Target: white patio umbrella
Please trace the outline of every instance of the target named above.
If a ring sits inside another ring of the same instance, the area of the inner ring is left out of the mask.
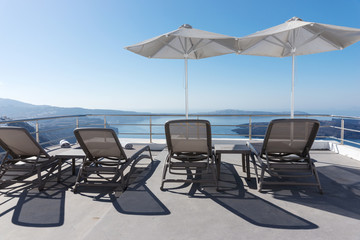
[[[189,24],[184,24],[176,30],[130,46],[124,48],[128,50],[148,58],[175,59],[185,59],[185,113],[187,119],[188,117],[188,86],[187,63],[188,59],[198,59],[227,54],[235,52],[236,40],[235,38],[230,36],[194,29]]]
[[[306,22],[299,18],[294,17],[284,23],[256,33],[238,39],[238,54],[278,57],[283,57],[292,56],[292,79],[291,102],[291,118],[294,118],[294,85],[295,77],[294,73],[295,67],[295,55],[302,55],[311,54],[335,50],[341,50],[346,47],[359,41],[360,39],[360,29],[323,24],[310,22]]]

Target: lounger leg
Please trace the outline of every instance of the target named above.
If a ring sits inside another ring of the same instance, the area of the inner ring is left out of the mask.
[[[140,158],[137,159],[136,158],[132,164],[131,164],[130,169],[127,175],[124,176],[123,171],[124,173],[124,171],[130,164],[130,163],[127,164],[123,166],[121,170],[119,171],[121,171],[121,175],[122,179],[124,179],[123,185],[122,187],[122,191],[124,191],[127,187],[129,184],[130,178],[132,174],[134,171],[136,164],[142,159]]]
[[[75,175],[75,158],[72,158],[72,175]]]
[[[83,163],[80,167],[80,169],[76,179],[74,189],[74,193],[77,193],[77,188],[80,183],[81,176],[82,178],[84,164]]]
[[[251,180],[250,173],[250,166],[249,157],[250,159],[249,154],[246,154],[245,159],[246,164],[246,168],[247,180]]]
[[[262,190],[263,183],[264,179],[265,170],[266,166],[264,165],[262,165],[261,176],[260,175],[259,187],[258,191],[261,192]]]
[[[61,180],[61,175],[62,163],[62,159],[59,159],[58,162],[58,171],[57,182],[59,183]]]
[[[8,152],[5,157],[2,159],[0,167],[0,180],[5,173],[6,171],[7,170],[5,166],[5,162],[8,162],[6,161],[8,154]]]
[[[166,174],[167,172],[169,159],[172,157],[168,155],[165,161],[163,170],[162,179],[160,190],[162,191],[164,190],[164,186]]]
[[[259,182],[259,178],[258,174],[256,161],[253,153],[251,154],[250,155],[251,159],[253,163],[255,173],[256,181],[257,185]]]
[[[220,180],[220,176],[221,160],[221,154],[217,154],[215,160],[217,172],[217,180]]]
[[[216,186],[216,191],[217,191],[219,190],[218,183],[217,170],[216,165],[212,164],[213,168],[212,170],[213,176],[214,181]]]
[[[246,169],[245,158],[244,154],[241,154],[242,160],[242,168],[243,172],[246,172]]]
[[[165,179],[168,167],[168,163],[167,165],[166,163],[163,170],[162,181],[160,189],[161,190],[162,190],[163,192],[164,188]]]
[[[207,173],[211,173],[209,172],[211,171],[209,165],[210,167],[210,161],[209,160],[211,159],[208,158],[206,166],[206,169]]]
[[[121,191],[124,191],[128,181],[125,181],[123,171],[121,173],[121,177],[120,175],[121,179],[120,181],[121,185]]]
[[[149,154],[151,161],[152,163],[153,161],[153,159],[152,154],[149,146],[148,148]]]
[[[41,191],[42,191],[44,187],[43,184],[42,178],[41,175],[41,170],[39,166],[37,169],[38,183],[38,190]]]
[[[319,177],[317,171],[313,162],[312,161],[311,166],[312,170],[316,179],[318,186],[318,187],[320,194],[323,194],[323,192],[320,182]]]

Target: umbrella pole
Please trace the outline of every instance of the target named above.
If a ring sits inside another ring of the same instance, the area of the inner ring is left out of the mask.
[[[187,68],[188,63],[188,59],[186,57],[185,60],[185,111],[186,119],[188,119],[188,66]]]
[[[292,57],[292,82],[291,99],[291,118],[294,118],[294,90],[295,74],[295,54],[293,54]]]

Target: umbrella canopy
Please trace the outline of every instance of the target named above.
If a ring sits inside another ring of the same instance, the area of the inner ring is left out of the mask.
[[[292,56],[293,61],[292,68],[292,80],[291,103],[291,117],[294,118],[294,81],[295,55],[304,55],[330,51],[337,50],[341,50],[346,47],[359,41],[360,41],[360,29],[323,24],[311,22],[306,22],[299,18],[294,17],[284,23],[256,33],[238,39],[238,47],[237,49],[239,54],[278,57],[283,57]]]
[[[124,48],[128,50],[148,58],[175,59],[185,59],[185,110],[186,118],[188,118],[188,89],[187,66],[187,59],[198,59],[227,54],[234,53],[237,44],[235,38],[230,36],[194,29],[189,24],[184,24],[176,30],[130,46]]]

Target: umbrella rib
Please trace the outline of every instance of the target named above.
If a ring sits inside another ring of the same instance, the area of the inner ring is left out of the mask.
[[[170,44],[162,40],[159,40],[165,45],[160,49],[162,49],[166,46],[167,46],[180,54],[183,54],[183,52],[182,52],[170,45],[168,45]]]
[[[339,50],[340,50],[344,47],[337,45],[339,44],[333,43],[335,42],[330,41],[322,36],[321,34],[325,32],[324,30],[316,34],[312,31],[310,30],[312,29],[308,29],[304,27],[304,29],[308,31],[312,34],[316,35],[316,38],[312,39],[311,38],[311,42],[313,40],[314,40],[318,37],[322,39],[324,41],[328,43]],[[307,43],[310,42],[310,41],[305,42]]]
[[[238,48],[240,52],[240,54],[244,54],[244,52],[248,51],[248,50],[253,48],[254,47],[260,42],[266,39],[265,37],[265,39],[261,39],[254,43],[250,46],[244,49],[242,49],[240,45],[241,45],[239,41],[238,44]],[[272,43],[271,41],[270,43]]]
[[[214,42],[230,50],[230,51],[234,51],[235,50],[225,46],[224,45],[217,42],[213,39],[206,39],[210,41],[206,43],[202,46],[198,48],[196,48],[198,45],[205,39],[201,39],[196,45],[192,45],[194,46],[191,48],[195,48],[194,50],[190,49],[192,50],[189,52],[194,52],[195,56],[196,55],[196,51],[205,47],[213,42]],[[197,55],[196,58],[197,59],[198,59]]]
[[[184,51],[180,54],[186,54],[186,39],[188,38],[184,37],[185,42],[184,43],[181,41],[181,37],[179,37],[179,41],[183,50]]]
[[[320,35],[325,31],[323,31],[318,33],[316,34],[315,34],[310,38],[308,39],[298,46],[299,47],[300,47],[314,40],[320,36],[321,37]]]
[[[342,50],[343,48],[344,47],[340,46],[337,44],[331,41],[328,41],[328,40],[324,38],[320,35],[319,38],[320,38],[324,41],[328,43],[333,46],[339,50]]]
[[[192,53],[194,53],[195,57],[195,59],[199,59],[198,58],[196,51],[209,44],[209,43],[206,44],[200,48],[197,49],[196,47],[203,41],[203,39],[199,39],[201,40],[197,42],[199,43],[193,44],[193,43],[191,38],[185,38],[184,38],[186,42],[186,39],[189,39],[189,41],[191,45],[190,49],[188,50],[190,51],[186,51],[186,49],[184,49],[183,43],[180,41],[183,47],[184,51],[185,54],[190,55]]]
[[[284,42],[276,36],[271,36],[275,39],[280,43],[273,42],[269,40],[266,38],[264,41],[268,42],[274,45],[276,45],[280,47],[284,48],[284,50],[282,52],[282,56],[286,55],[285,54],[285,49],[291,50],[293,47],[292,47],[290,42]]]
[[[282,41],[277,37],[275,36],[271,36],[274,38],[278,41],[281,43],[279,43],[273,42],[266,38],[266,39],[263,40],[265,41],[275,45],[286,48],[290,48],[286,45],[286,43]]]
[[[258,41],[251,46],[241,52],[245,52],[250,49],[251,49],[256,46],[259,42],[264,41],[277,46],[288,49],[291,49],[291,45],[289,48],[286,43],[282,41],[277,37],[273,35],[271,37],[275,38],[274,39],[278,41],[279,42],[275,42],[268,39],[270,37],[268,36],[267,36],[264,38]]]
[[[191,48],[190,48],[188,53],[186,54],[190,54],[192,52],[194,53],[196,60],[198,57],[196,51],[199,50],[195,48],[204,40],[202,39],[201,38],[199,42],[194,45],[192,42],[191,38],[189,38],[189,40],[191,44]],[[205,47],[207,45],[206,43]]]

